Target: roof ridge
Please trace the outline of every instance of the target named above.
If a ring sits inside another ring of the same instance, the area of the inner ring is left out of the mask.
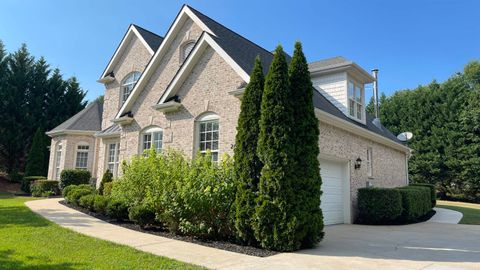
[[[161,38],[163,39],[164,37],[147,29],[136,24],[132,23],[130,24],[133,25],[135,27],[140,28],[140,29],[145,31],[151,34],[156,35],[156,36]]]
[[[270,54],[272,55],[274,54],[270,51],[261,46],[247,38],[226,26],[222,24],[201,12],[187,4],[186,5],[186,6],[194,11],[199,13],[203,16],[217,24],[236,35],[252,44]]]

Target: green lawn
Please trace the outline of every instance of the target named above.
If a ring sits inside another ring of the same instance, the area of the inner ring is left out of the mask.
[[[135,249],[82,235],[61,227],[33,213],[23,203],[32,198],[16,197],[5,194],[0,194],[0,269],[14,269],[18,270],[67,269],[204,269],[199,267],[135,250]]]
[[[463,214],[463,218],[461,219],[460,224],[480,225],[480,204],[467,203],[450,201],[437,201],[437,207],[439,207],[453,210],[461,212]]]

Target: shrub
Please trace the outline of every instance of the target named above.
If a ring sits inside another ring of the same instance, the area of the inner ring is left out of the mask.
[[[24,174],[19,172],[13,171],[15,172],[10,173],[7,178],[8,180],[9,181],[15,183],[22,183],[24,176]]]
[[[360,188],[358,191],[358,199],[359,221],[360,223],[369,224],[387,224],[392,222],[402,215],[402,199],[400,191],[398,189],[380,188]]]
[[[435,207],[436,205],[436,192],[435,185],[431,184],[423,183],[418,183],[414,184],[410,184],[410,186],[414,187],[415,186],[427,187],[429,188],[431,193],[431,197],[432,207]]]
[[[82,207],[83,207],[91,211],[95,210],[94,209],[94,197],[97,195],[93,194],[88,194],[81,197],[80,196],[79,202],[78,204]]]
[[[429,187],[417,186],[407,186],[398,188],[396,189],[400,191],[402,199],[402,213],[399,218],[400,222],[413,222],[426,214],[432,209],[431,198],[431,192]]]
[[[153,208],[152,207],[145,204],[140,205],[132,206],[129,210],[129,219],[142,227],[153,224],[155,221],[155,212]]]
[[[107,197],[100,195],[95,195],[93,205],[93,210],[98,213],[102,214],[106,214],[106,210],[108,203],[109,202]]]
[[[128,218],[128,207],[126,203],[124,201],[116,199],[111,199],[108,203],[106,209],[106,213],[108,217],[113,218],[119,221],[123,220]]]
[[[21,190],[27,193],[31,193],[31,185],[34,181],[41,180],[46,180],[46,177],[42,176],[26,176],[28,177],[23,177],[21,181]]]
[[[113,175],[107,168],[107,170],[103,175],[98,191],[100,195],[103,195],[104,193],[105,186],[107,183],[111,183],[113,180]]]
[[[78,205],[79,201],[80,198],[85,195],[92,194],[94,193],[94,189],[89,185],[80,185],[75,187],[74,187],[69,190],[68,191],[65,198],[67,202],[76,205]]]
[[[59,185],[61,189],[62,189],[70,185],[72,185],[89,184],[90,182],[91,175],[89,171],[84,170],[72,169],[62,170],[60,177],[60,183]]]
[[[86,184],[83,184],[79,185],[72,185],[65,187],[62,191],[62,195],[65,199],[71,191],[75,189],[82,188],[89,189],[93,188],[90,185]]]
[[[113,186],[113,182],[108,182],[104,184],[103,189],[103,195],[108,196],[110,196],[112,191]]]
[[[31,188],[32,196],[37,197],[46,197],[54,195],[58,195],[59,193],[58,181],[54,180],[37,180],[31,184]]]

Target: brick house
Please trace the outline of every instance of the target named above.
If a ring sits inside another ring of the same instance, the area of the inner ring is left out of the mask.
[[[78,114],[47,133],[52,139],[48,178],[57,180],[62,169],[76,168],[89,170],[99,183],[103,173],[109,168],[117,177],[121,172],[120,163],[148,148],[165,149],[170,147],[181,150],[188,156],[193,157],[197,151],[212,150],[214,160],[223,153],[232,154],[242,94],[257,55],[261,58],[266,73],[273,56],[269,50],[264,49],[189,6],[184,5],[163,38],[136,25],[130,26],[98,82],[105,85],[104,102],[94,101]],[[353,219],[356,206],[357,189],[368,185],[388,187],[405,185],[408,181],[408,159],[410,150],[383,126],[365,111],[365,85],[373,83],[375,79],[358,65],[342,57],[337,57],[310,63],[311,76],[315,88],[313,101],[320,125],[319,156],[323,181],[322,207],[326,224],[350,223]]]

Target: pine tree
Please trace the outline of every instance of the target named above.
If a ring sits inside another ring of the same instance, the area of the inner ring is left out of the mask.
[[[45,165],[46,161],[44,152],[46,148],[44,135],[45,136],[44,132],[42,128],[38,128],[34,136],[32,145],[27,157],[25,172],[25,176],[46,176]]]
[[[318,158],[319,152],[319,131],[318,120],[314,112],[313,97],[313,86],[311,80],[307,61],[303,53],[301,43],[296,42],[293,56],[289,68],[289,76],[290,86],[292,93],[290,98],[293,103],[293,115],[295,131],[295,136],[292,137],[292,144],[295,146],[293,158],[295,161],[295,166],[293,170],[295,177],[295,199],[291,201],[292,205],[291,215],[295,217],[297,221],[295,235],[294,246],[312,247],[323,238],[323,218],[320,206],[321,187],[320,166]]]
[[[293,121],[291,97],[288,76],[288,66],[281,46],[277,46],[273,59],[266,77],[261,106],[260,131],[257,152],[260,159],[264,165],[261,172],[258,195],[253,226],[255,237],[263,248],[287,251],[299,248],[295,242],[295,232],[298,222],[295,217],[291,215],[291,203],[295,199],[294,180],[292,174],[293,163],[292,128]]]
[[[255,201],[261,169],[263,165],[257,154],[257,147],[259,132],[259,123],[261,112],[261,105],[264,86],[264,78],[262,66],[259,57],[257,57],[250,77],[250,81],[246,87],[242,100],[241,106],[241,110],[238,121],[234,155],[235,162],[234,165],[237,188],[235,205],[236,211],[235,227],[239,238],[242,242],[252,245],[255,241],[252,226],[252,221],[255,210]]]

